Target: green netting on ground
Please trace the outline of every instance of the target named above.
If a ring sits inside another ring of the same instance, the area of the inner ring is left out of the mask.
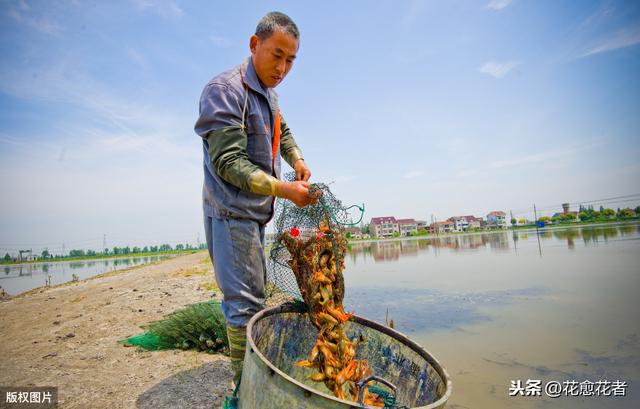
[[[276,305],[295,300],[302,300],[295,276],[288,263],[290,255],[282,240],[282,233],[295,231],[302,238],[309,237],[316,234],[324,222],[332,231],[341,232],[347,227],[356,225],[361,222],[365,207],[354,205],[346,207],[336,197],[331,191],[328,184],[317,183],[309,185],[311,193],[320,191],[322,193],[317,204],[309,205],[303,208],[299,208],[291,201],[282,199],[277,201],[275,212],[275,240],[269,254],[266,291],[267,305]],[[290,181],[295,180],[295,173],[291,172],[285,175],[284,179]],[[336,260],[337,265],[341,265],[343,260]]]
[[[228,347],[226,332],[226,324],[221,310],[220,301],[212,300],[205,302],[189,305],[168,315],[164,319],[152,322],[141,327],[147,331],[140,335],[117,341],[126,346],[137,346],[147,350],[178,349],[196,349],[211,353],[220,352]]]

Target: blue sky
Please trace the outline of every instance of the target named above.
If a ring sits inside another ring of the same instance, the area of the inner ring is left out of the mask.
[[[365,203],[367,218],[390,215],[428,220],[462,214],[481,216],[494,209],[526,216],[533,203],[544,209],[560,204],[640,193],[640,3],[617,1],[470,0],[386,2],[195,2],[137,0],[106,2],[60,1],[1,1],[0,6],[0,175],[3,191],[0,203],[0,251],[22,248],[101,248],[104,233],[109,246],[204,240],[201,205],[202,157],[200,138],[193,132],[201,89],[212,76],[239,63],[249,53],[248,40],[261,16],[274,9],[290,14],[301,30],[301,47],[292,71],[277,89],[282,110],[312,170],[314,181],[331,182],[334,193],[347,204]]]

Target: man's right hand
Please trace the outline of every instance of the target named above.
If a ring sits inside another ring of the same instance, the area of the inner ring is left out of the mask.
[[[276,196],[290,200],[298,207],[304,207],[310,204],[318,203],[318,195],[309,193],[309,183],[306,181],[293,181],[291,182],[282,182],[277,184],[276,189]]]

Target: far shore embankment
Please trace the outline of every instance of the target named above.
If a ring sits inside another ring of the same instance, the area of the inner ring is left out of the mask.
[[[535,232],[546,232],[563,230],[580,228],[599,227],[614,227],[618,226],[640,224],[640,220],[631,220],[631,221],[596,223],[583,223],[556,225],[548,225],[542,228],[530,227],[532,228],[502,229],[468,232],[457,232],[437,234],[409,236],[394,237],[375,239],[349,239],[347,244],[362,243],[373,243],[406,240],[435,239],[492,234],[503,234],[506,232],[530,233]]]

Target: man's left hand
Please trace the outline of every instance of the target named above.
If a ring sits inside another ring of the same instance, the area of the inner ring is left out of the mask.
[[[301,181],[308,181],[311,175],[310,169],[307,166],[304,160],[305,159],[300,159],[296,161],[294,165],[294,169],[296,173],[296,180]]]

